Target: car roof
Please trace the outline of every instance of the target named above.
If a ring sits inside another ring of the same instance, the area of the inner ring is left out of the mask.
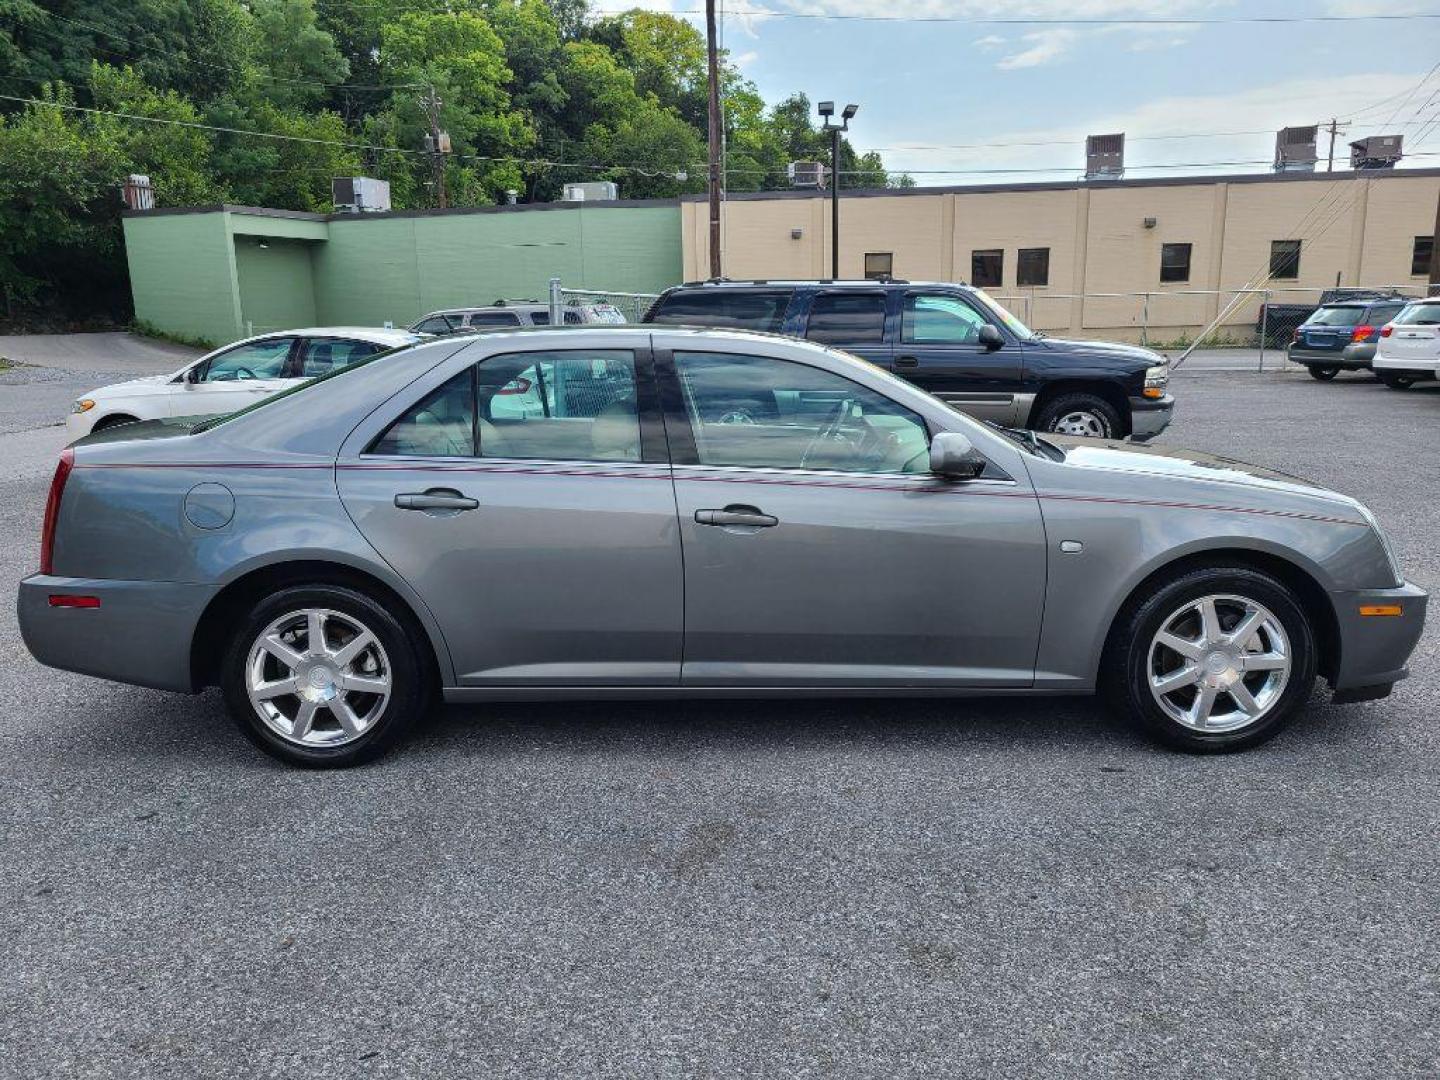
[[[964,282],[952,281],[925,281],[893,278],[881,279],[837,279],[712,279],[686,282],[669,290],[701,288],[810,287],[872,288],[895,287],[976,288]]]
[[[348,338],[382,344],[405,344],[414,342],[417,338],[414,333],[404,328],[387,328],[347,326],[300,328],[258,335],[253,340],[261,340],[265,338],[287,336],[316,336]]]

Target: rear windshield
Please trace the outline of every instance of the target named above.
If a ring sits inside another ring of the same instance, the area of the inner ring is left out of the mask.
[[[1404,309],[1394,321],[1394,325],[1424,325],[1429,326],[1440,325],[1440,301],[1414,304]]]
[[[1354,326],[1359,324],[1366,309],[1362,306],[1345,306],[1323,307],[1314,312],[1306,322],[1310,325]]]
[[[661,297],[648,320],[657,323],[693,325],[777,332],[781,326],[791,295],[790,291],[742,291],[727,289],[699,289],[677,292]]]

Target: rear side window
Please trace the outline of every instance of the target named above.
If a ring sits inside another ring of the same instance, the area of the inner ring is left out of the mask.
[[[1306,322],[1310,325],[1351,326],[1358,325],[1365,310],[1364,306],[1355,305],[1351,306],[1341,306],[1323,307],[1314,312]]]
[[[650,321],[668,324],[686,324],[776,332],[781,326],[791,295],[790,291],[744,291],[725,289],[698,290],[677,292],[661,298]]]
[[[301,359],[300,376],[306,378],[313,378],[327,373],[334,369],[346,367],[365,357],[385,350],[386,346],[370,342],[342,339],[308,339],[305,345]]]
[[[822,293],[814,296],[805,335],[808,339],[819,342],[847,346],[878,344],[883,341],[883,335],[886,298],[883,293]]]
[[[463,327],[463,316],[455,314],[434,316],[424,319],[412,328],[417,332],[435,334],[447,334]]]
[[[511,327],[520,325],[520,320],[517,313],[508,311],[498,312],[478,312],[472,313],[469,319],[469,325],[473,327]]]
[[[1387,305],[1376,305],[1369,310],[1366,321],[1373,325],[1382,326],[1393,320],[1400,312],[1404,305],[1400,304],[1391,304]]]

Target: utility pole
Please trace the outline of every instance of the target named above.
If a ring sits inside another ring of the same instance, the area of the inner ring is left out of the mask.
[[[1440,296],[1440,193],[1437,193],[1437,202],[1435,226],[1432,236],[1432,246],[1428,277],[1429,285],[1426,293],[1431,296]]]
[[[1335,144],[1338,128],[1338,118],[1332,118],[1327,128],[1329,135],[1329,147],[1327,159],[1327,172],[1333,171]]]
[[[719,98],[716,11],[715,0],[706,0],[706,24],[708,79],[708,194],[709,216],[709,269],[711,278],[722,277],[720,204],[723,179],[721,165],[721,144],[723,136]]]
[[[452,150],[449,134],[440,127],[440,111],[441,103],[432,84],[428,89],[426,95],[421,101],[430,126],[430,131],[424,138],[425,149],[431,158],[433,188],[437,207],[443,209],[448,206],[445,185],[445,156]]]

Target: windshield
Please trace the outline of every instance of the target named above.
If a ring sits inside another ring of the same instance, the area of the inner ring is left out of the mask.
[[[1307,321],[1307,325],[1353,326],[1358,324],[1365,310],[1363,306],[1320,307]]]
[[[1394,320],[1394,325],[1414,325],[1431,326],[1440,325],[1440,301],[1413,304],[1404,309]]]
[[[342,368],[337,368],[314,378],[261,399],[238,411],[208,418],[191,429],[191,434],[198,434],[212,429],[224,423],[309,389],[314,386],[356,371],[376,361],[412,348],[414,344],[407,344],[372,354]]]
[[[974,289],[975,293],[1002,321],[1010,331],[1022,340],[1033,340],[1039,336],[990,295],[982,289]]]

